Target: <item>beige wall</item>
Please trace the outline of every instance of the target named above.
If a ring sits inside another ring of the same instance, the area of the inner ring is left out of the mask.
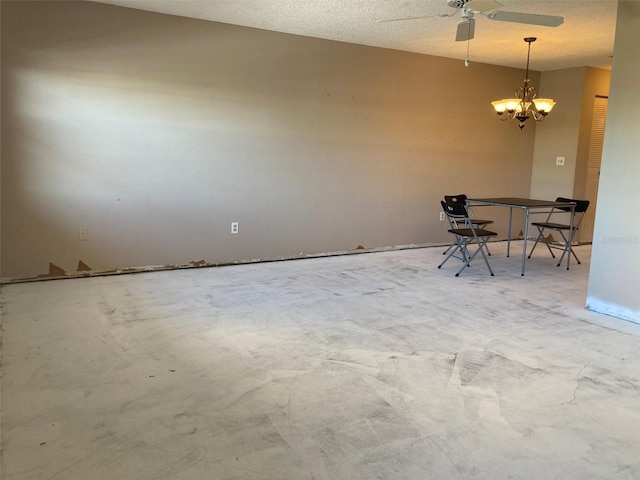
[[[522,70],[476,64],[466,69],[460,61],[283,34],[83,2],[2,2],[2,278],[21,278],[47,274],[50,262],[73,273],[80,259],[96,271],[140,266],[278,258],[348,250],[449,241],[444,224],[438,221],[442,194],[465,192],[474,196],[529,196],[535,125],[519,130],[514,122],[498,122],[488,102],[503,97],[521,82]],[[89,241],[78,241],[77,228],[89,227]],[[239,221],[240,234],[230,235],[230,222]],[[497,227],[504,229],[505,219],[496,211]]]
[[[571,197],[573,192],[574,173],[576,168],[577,146],[579,138],[582,98],[582,94],[584,86],[584,67],[546,72],[542,75],[539,92],[541,97],[552,97],[558,104],[548,117],[537,127],[532,174],[531,194],[532,198],[553,199],[558,196]],[[556,166],[556,160],[558,156],[565,157],[565,163],[563,167]],[[553,118],[553,123],[548,122]]]
[[[2,257],[1,253],[2,225],[2,200],[1,189],[0,191],[0,279],[2,276]],[[2,19],[2,9],[0,6],[0,53],[2,50],[2,38],[1,31]],[[2,116],[0,113],[0,147],[2,144]],[[2,184],[2,171],[1,152],[0,155],[0,189]],[[0,112],[2,112],[2,96],[0,93]],[[0,60],[0,80],[2,77],[2,63]]]
[[[640,270],[640,223],[636,221],[637,211],[638,186],[640,182],[640,164],[638,153],[640,149],[640,119],[637,114],[638,106],[637,87],[640,76],[640,65],[637,52],[637,33],[640,28],[640,3],[631,1],[619,1],[613,63],[601,171],[587,300],[587,308],[603,313],[640,323],[640,296],[638,292],[638,277]],[[635,220],[629,221],[630,215]]]
[[[559,196],[584,198],[587,164],[593,115],[593,104],[595,96],[608,96],[611,71],[590,67],[580,67],[554,71],[544,72],[541,76],[540,95],[554,98],[559,105],[552,112],[554,121],[552,127],[547,127],[547,120],[539,125],[536,133],[532,177],[531,196],[538,198],[552,198]],[[566,158],[564,166],[556,166],[556,160],[558,156]]]

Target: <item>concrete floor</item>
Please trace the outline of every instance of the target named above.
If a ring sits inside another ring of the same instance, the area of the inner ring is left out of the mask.
[[[504,258],[504,243],[492,244],[493,279],[480,262],[455,279],[456,262],[438,270],[442,247],[282,262],[7,285],[1,288],[2,328],[2,478],[6,480],[317,479],[640,479],[640,326],[584,310],[590,247],[577,247],[584,264],[560,269],[542,248],[527,265],[527,276],[519,276],[519,257]]]

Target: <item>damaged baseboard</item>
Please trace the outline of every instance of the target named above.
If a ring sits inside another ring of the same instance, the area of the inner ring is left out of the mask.
[[[98,277],[114,275],[131,274],[197,268],[207,268],[249,264],[297,260],[369,253],[433,247],[448,244],[430,243],[383,247],[369,248],[359,245],[353,250],[307,254],[302,253],[292,256],[247,259],[222,262],[208,262],[204,260],[192,261],[186,264],[173,264],[132,267],[99,271],[94,271],[80,259],[76,272],[67,272],[62,268],[52,263],[48,264],[50,272],[32,277],[18,278],[0,278],[0,284],[10,284],[42,281]]]

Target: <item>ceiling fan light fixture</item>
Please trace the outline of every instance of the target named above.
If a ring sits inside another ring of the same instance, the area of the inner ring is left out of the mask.
[[[536,98],[536,92],[535,88],[529,85],[529,67],[531,43],[537,40],[535,37],[527,37],[523,40],[528,43],[528,49],[526,71],[523,86],[518,88],[514,93],[517,98],[503,99],[490,102],[501,120],[515,119],[519,121],[519,128],[522,129],[525,121],[531,118],[537,121],[542,121],[553,108],[556,102],[550,98]]]

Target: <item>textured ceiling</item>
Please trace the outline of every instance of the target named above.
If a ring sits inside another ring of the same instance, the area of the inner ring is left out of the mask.
[[[99,2],[139,9],[300,35],[440,56],[464,60],[468,54],[471,64],[475,62],[522,68],[526,65],[527,44],[522,39],[531,35],[539,38],[531,47],[531,69],[541,71],[584,66],[611,68],[617,6],[617,1],[577,0],[500,0],[502,11],[564,16],[564,23],[555,28],[494,21],[481,14],[476,14],[475,38],[468,43],[455,41],[456,28],[460,20],[460,12],[448,6],[445,0],[104,0]],[[384,21],[408,17],[429,17],[402,21]],[[442,14],[454,15],[445,18]]]

